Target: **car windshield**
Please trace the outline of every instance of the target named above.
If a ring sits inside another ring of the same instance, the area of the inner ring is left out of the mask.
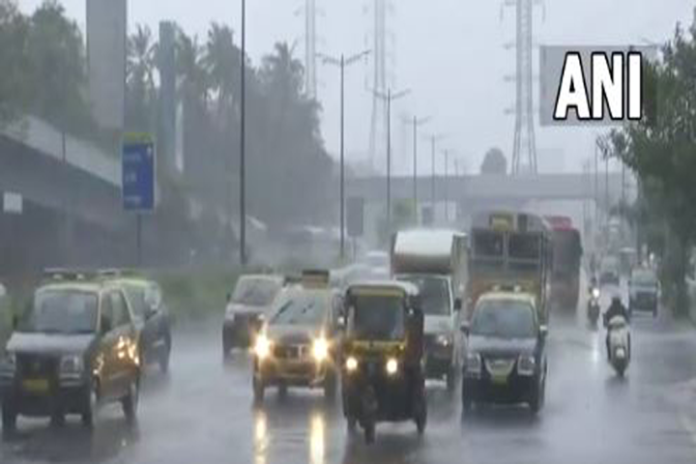
[[[474,335],[511,339],[512,338],[533,338],[535,335],[535,323],[533,309],[529,303],[511,300],[488,300],[481,303],[475,310],[471,327],[471,333]]]
[[[441,277],[423,276],[400,276],[399,280],[412,283],[419,289],[421,305],[424,315],[439,316],[445,316],[450,315],[452,307],[450,300],[449,283],[447,279]]]
[[[601,263],[601,267],[602,271],[607,272],[615,272],[619,267],[619,263],[617,258],[613,257],[609,257],[604,259]]]
[[[380,252],[372,252],[367,254],[364,260],[365,264],[373,268],[380,268],[389,267],[389,258],[388,254]]]
[[[270,322],[273,325],[318,325],[323,321],[330,307],[329,300],[325,292],[294,291],[289,294],[282,296],[279,300],[275,308],[274,314]]]
[[[362,340],[401,340],[405,335],[405,327],[403,303],[403,299],[392,295],[357,295],[350,311],[350,316],[348,326],[348,332],[352,338]]]
[[[634,272],[631,278],[631,285],[635,287],[647,287],[651,288],[657,286],[657,279],[654,273],[647,271],[640,271],[638,272]]]
[[[237,284],[231,301],[234,303],[252,306],[265,306],[271,304],[280,289],[280,284],[274,281],[268,279],[254,278],[246,278],[242,277]]]
[[[35,295],[33,305],[20,322],[18,330],[24,332],[57,333],[63,334],[92,333],[96,330],[97,320],[98,297],[95,293],[76,291],[57,290],[40,292]]]

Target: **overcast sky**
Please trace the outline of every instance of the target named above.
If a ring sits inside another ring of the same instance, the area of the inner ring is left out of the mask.
[[[491,146],[499,146],[510,156],[515,118],[503,114],[514,102],[514,84],[503,82],[504,75],[513,73],[515,68],[514,50],[505,50],[502,45],[513,40],[515,32],[514,8],[501,9],[502,0],[393,0],[394,12],[389,21],[389,29],[394,34],[392,70],[399,88],[409,87],[414,93],[394,105],[394,146],[400,151],[404,135],[399,116],[406,113],[433,116],[433,122],[423,130],[448,133],[443,145],[457,151],[471,171],[478,170],[483,154]],[[685,0],[546,0],[544,16],[541,6],[535,9],[535,42],[542,44],[585,44],[605,45],[640,44],[645,40],[662,42],[672,36],[676,23],[690,24],[696,2]],[[226,22],[239,31],[240,0],[131,0],[129,6],[129,28],[138,23],[147,23],[155,30],[159,20],[174,20],[187,31],[204,37],[210,21]],[[248,0],[247,39],[249,53],[255,63],[279,41],[298,42],[297,57],[304,58],[302,44],[304,23],[300,12],[305,0]],[[324,13],[319,18],[320,51],[331,54],[350,53],[365,49],[371,23],[369,6],[373,0],[315,0]],[[537,142],[540,153],[540,170],[580,170],[583,162],[591,156],[596,129],[546,129],[537,127]],[[352,160],[367,151],[371,103],[365,88],[368,65],[358,64],[349,71],[347,82],[347,149]],[[324,107],[322,130],[329,151],[334,155],[338,148],[338,74],[335,69],[319,67],[319,97]],[[70,16],[75,18],[84,30],[86,0],[62,0]],[[20,7],[28,13],[42,0],[19,0]],[[420,170],[430,173],[430,157],[422,156]],[[406,159],[398,159],[397,171],[405,172],[411,162]],[[439,156],[439,171],[443,162]]]

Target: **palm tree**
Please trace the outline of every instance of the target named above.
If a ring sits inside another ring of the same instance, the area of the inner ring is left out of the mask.
[[[304,76],[304,68],[301,61],[293,57],[294,47],[290,47],[286,41],[282,43],[277,43],[274,48],[275,53],[264,57],[263,64],[262,75],[268,91],[271,97],[278,98],[282,108],[285,107],[292,101],[296,101],[300,100]]]
[[[225,110],[233,110],[239,88],[238,81],[240,60],[239,53],[233,42],[233,31],[228,27],[213,23],[208,33],[208,39],[205,49],[204,65],[210,77],[211,86],[217,96],[218,114],[222,116]]]
[[[127,80],[136,84],[142,84],[145,89],[154,89],[155,50],[152,40],[152,34],[149,26],[137,25],[135,33],[128,39],[127,48]]]
[[[197,36],[190,38],[181,31],[177,34],[176,53],[177,55],[176,66],[180,89],[181,99],[196,103],[200,108],[206,108],[208,101],[210,88],[210,78],[204,65],[203,52],[202,47],[199,45]]]
[[[146,26],[138,25],[134,34],[128,38],[127,47],[127,111],[128,125],[137,130],[152,130],[155,124],[153,120],[155,113],[154,109],[155,91],[154,75],[155,65],[156,47],[153,43],[151,30]]]

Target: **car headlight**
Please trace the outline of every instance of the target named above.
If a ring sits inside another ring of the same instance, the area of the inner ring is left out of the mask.
[[[358,367],[358,363],[357,359],[351,356],[347,358],[345,363],[345,367],[348,372],[352,372],[356,371]]]
[[[521,355],[518,360],[518,371],[519,375],[526,376],[533,376],[535,372],[536,364],[536,358],[532,355]]]
[[[468,353],[466,360],[466,373],[476,375],[480,375],[482,371],[482,360],[480,354],[476,353]]]
[[[451,345],[452,341],[451,337],[447,334],[441,334],[436,337],[436,341],[437,345],[444,347],[447,347]]]
[[[599,299],[600,297],[600,290],[598,288],[594,288],[592,291],[592,295],[595,299]]]
[[[84,361],[81,355],[66,355],[61,358],[60,365],[60,370],[61,374],[79,374],[83,372],[84,368]]]
[[[260,334],[256,339],[254,347],[254,352],[256,356],[260,359],[264,359],[270,355],[272,342],[268,338],[265,334]]]
[[[317,362],[321,362],[325,360],[328,356],[329,349],[327,340],[323,336],[314,340],[313,344],[312,351],[314,357]]]
[[[397,359],[393,358],[391,358],[387,360],[386,367],[386,371],[388,375],[392,376],[397,374],[398,370],[398,363]]]

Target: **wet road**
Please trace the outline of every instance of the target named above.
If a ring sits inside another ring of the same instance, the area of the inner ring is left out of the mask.
[[[291,392],[285,401],[270,391],[264,407],[253,408],[248,360],[242,353],[226,364],[222,364],[218,330],[202,330],[177,338],[170,375],[165,377],[154,370],[145,378],[137,426],[126,425],[118,408],[103,410],[96,431],[91,435],[82,429],[77,419],[70,419],[63,429],[53,429],[45,421],[19,420],[20,436],[0,443],[0,463],[84,462],[105,463],[252,463],[256,464],[333,463],[550,463],[696,463],[696,330],[678,325],[663,315],[656,321],[647,316],[637,318],[633,323],[634,358],[626,379],[618,380],[604,360],[603,333],[589,331],[581,320],[554,318],[550,336],[550,367],[546,409],[536,418],[523,408],[486,408],[462,417],[457,394],[450,398],[441,386],[433,385],[429,394],[429,422],[425,437],[418,438],[413,424],[378,426],[376,445],[367,448],[360,435],[348,436],[339,406],[327,406],[320,393]]]

